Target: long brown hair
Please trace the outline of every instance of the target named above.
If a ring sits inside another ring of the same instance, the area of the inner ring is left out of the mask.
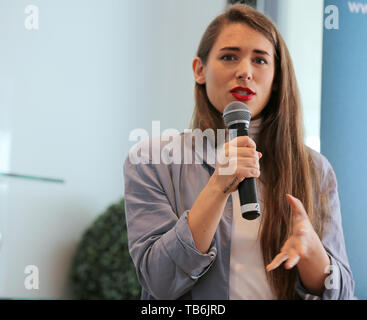
[[[282,246],[290,235],[291,229],[291,210],[284,194],[289,193],[301,200],[317,234],[322,240],[324,221],[326,217],[326,206],[327,196],[320,193],[320,182],[308,148],[304,144],[303,124],[300,97],[293,66],[289,52],[282,37],[272,21],[259,12],[246,5],[232,5],[224,13],[213,20],[204,33],[198,48],[197,55],[202,61],[203,65],[206,65],[210,51],[222,29],[230,23],[244,23],[262,34],[273,44],[276,64],[274,82],[277,87],[273,92],[267,105],[262,112],[262,127],[258,137],[257,148],[264,155],[260,161],[261,171],[260,179],[264,185],[264,197],[263,220],[260,229],[260,240],[265,265],[269,264],[280,251]],[[191,128],[198,128],[204,130],[208,128],[217,129],[225,128],[221,114],[210,102],[207,95],[205,85],[195,83],[195,106],[191,124]],[[295,288],[297,273],[297,267],[286,271],[282,266],[266,274],[274,292],[278,299],[298,299]]]

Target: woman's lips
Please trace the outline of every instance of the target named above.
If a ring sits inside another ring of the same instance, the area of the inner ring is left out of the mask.
[[[251,93],[247,95],[243,95],[236,92],[231,92],[231,93],[237,100],[242,101],[246,101],[246,102],[251,100],[255,95],[254,93]]]
[[[254,91],[247,87],[237,86],[230,91],[231,93],[237,100],[242,101],[250,101],[256,94]]]

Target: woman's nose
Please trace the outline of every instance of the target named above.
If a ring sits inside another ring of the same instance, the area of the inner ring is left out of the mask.
[[[245,58],[239,66],[239,68],[236,73],[236,78],[240,80],[251,80],[252,78],[252,74],[251,67],[249,63]]]

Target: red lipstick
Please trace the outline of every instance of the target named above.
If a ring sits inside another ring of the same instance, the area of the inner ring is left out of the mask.
[[[242,101],[249,101],[257,94],[251,90],[252,89],[241,87],[236,87],[230,91],[231,93],[237,100]]]

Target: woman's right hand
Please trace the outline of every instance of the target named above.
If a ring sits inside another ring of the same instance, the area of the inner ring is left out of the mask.
[[[226,204],[228,196],[237,189],[239,183],[245,178],[260,176],[259,163],[259,159],[262,155],[256,151],[256,145],[254,141],[245,135],[234,139],[224,144],[217,160],[216,168],[207,185],[201,192],[194,203],[188,215],[188,223],[197,249],[202,253],[207,253],[218,226]]]
[[[256,151],[256,145],[254,141],[247,136],[239,136],[224,144],[222,150],[218,159],[215,171],[210,179],[212,184],[214,184],[216,188],[219,188],[224,194],[228,195],[233,192],[238,188],[238,184],[246,178],[252,177],[257,178],[260,176],[260,169],[259,160],[262,156],[262,153]]]

